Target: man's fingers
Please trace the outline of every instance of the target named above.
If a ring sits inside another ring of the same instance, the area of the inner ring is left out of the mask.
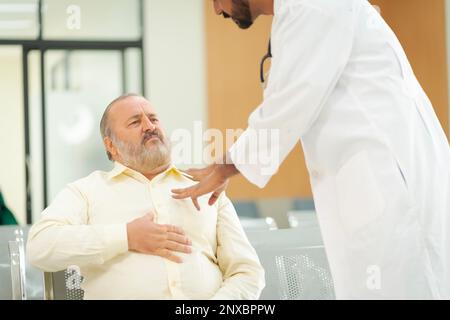
[[[183,261],[181,258],[171,252],[170,250],[166,249],[162,249],[155,252],[155,256],[156,255],[174,262],[177,263],[182,263]]]
[[[173,251],[175,251],[185,253],[191,253],[192,251],[191,247],[186,245],[183,245],[173,241],[167,241],[166,244],[166,249]]]
[[[169,233],[168,237],[168,241],[169,240],[185,245],[192,245],[192,241],[190,239],[185,236],[175,233]]]
[[[150,212],[146,214],[146,218],[151,219],[149,220],[154,221],[154,213],[152,212]]]
[[[171,233],[180,234],[178,235],[184,236],[185,234],[184,230],[182,228],[172,225],[162,225],[162,227],[164,227],[166,232]]]

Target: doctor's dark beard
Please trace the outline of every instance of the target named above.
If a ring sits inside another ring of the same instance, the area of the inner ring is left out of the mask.
[[[232,0],[232,10],[231,17],[236,24],[237,24],[239,28],[243,29],[247,29],[253,24],[253,20],[251,12],[250,5],[248,0]]]
[[[111,137],[113,144],[117,149],[123,163],[126,166],[141,173],[147,173],[151,172],[155,169],[169,163],[171,159],[171,150],[170,141],[165,137],[159,134],[158,135],[160,140],[153,143],[153,146],[149,148],[145,144],[146,140],[143,140],[141,144],[135,145],[119,140],[113,134]]]

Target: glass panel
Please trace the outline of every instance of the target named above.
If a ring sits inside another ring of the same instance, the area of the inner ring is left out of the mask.
[[[139,4],[138,0],[116,0],[112,1],[104,0],[43,0],[44,7],[43,24],[43,39],[62,39],[116,40],[136,40],[140,38],[139,14]]]
[[[43,179],[42,144],[42,132],[41,81],[40,59],[41,55],[39,51],[31,51],[28,56],[28,82],[29,90],[28,94],[29,104],[29,119],[30,141],[30,158],[29,163],[31,179],[30,185],[31,199],[32,221],[34,222],[38,221],[44,208],[43,193]]]
[[[0,39],[33,39],[37,38],[38,32],[37,14],[38,8],[38,0],[0,0]]]
[[[125,51],[125,80],[126,78],[125,87],[125,92],[131,92],[135,93],[142,94],[142,86],[141,69],[142,71],[141,62],[141,49],[131,48],[126,50]]]
[[[120,51],[62,51],[46,51],[45,58],[46,86],[46,123],[48,198],[49,203],[59,191],[68,183],[83,177],[96,170],[110,170],[111,164],[106,156],[99,131],[99,123],[104,110],[109,102],[122,93],[121,60]]]
[[[22,66],[22,52],[20,47],[12,46],[0,46],[0,96],[2,99],[0,106],[0,145],[2,150],[7,150],[7,152],[1,152],[0,181],[0,188],[8,208],[12,211],[19,223],[25,223],[26,213],[25,203],[26,199],[25,192],[25,156],[23,103]]]

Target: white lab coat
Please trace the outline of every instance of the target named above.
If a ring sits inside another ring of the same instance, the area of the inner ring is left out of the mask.
[[[268,85],[264,93],[264,101],[249,117],[249,127],[230,150],[231,158],[241,173],[250,181],[263,188],[272,176],[261,169],[267,164],[257,157],[257,162],[239,161],[250,155],[271,154],[269,149],[279,147],[279,166],[300,139],[304,150],[318,216],[338,299],[450,299],[450,147],[429,100],[418,82],[397,38],[375,9],[365,0],[275,0],[275,12],[272,30],[272,66]],[[255,139],[249,132],[253,129],[279,129],[279,144],[259,144],[257,148],[250,147]]]

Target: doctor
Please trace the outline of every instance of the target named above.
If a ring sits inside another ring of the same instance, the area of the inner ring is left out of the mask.
[[[377,11],[365,0],[214,0],[216,14],[232,19],[242,29],[248,28],[259,15],[274,15],[271,38],[272,67],[262,103],[250,116],[247,129],[227,153],[225,164],[218,163],[204,169],[189,171],[200,183],[190,188],[173,190],[175,199],[191,198],[197,207],[197,197],[207,194],[213,204],[233,175],[240,174],[259,187],[264,187],[270,179],[261,161],[251,162],[239,161],[244,155],[266,153],[268,148],[276,148],[279,166],[300,139],[304,150],[318,216],[338,299],[450,299],[450,147],[430,102],[418,81],[396,36]],[[251,131],[273,129],[279,132],[279,144],[258,144],[257,148],[250,148],[253,142]]]

